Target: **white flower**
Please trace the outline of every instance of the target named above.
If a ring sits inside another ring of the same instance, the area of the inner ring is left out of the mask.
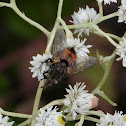
[[[126,115],[123,115],[122,112],[117,112],[115,111],[114,115],[112,115],[108,113],[103,117],[100,118],[100,123],[95,124],[98,126],[126,126],[126,121],[125,117],[126,119]]]
[[[14,122],[15,121],[9,122],[7,121],[9,120],[8,116],[3,117],[3,116],[0,112],[0,126],[12,126]]]
[[[110,2],[118,3],[117,2],[117,0],[96,0],[97,1],[100,3],[102,3],[104,1],[104,4],[109,4],[110,6]]]
[[[77,39],[78,38],[72,39],[67,38],[66,42],[66,46],[72,48],[73,47],[76,53],[77,57],[85,56],[85,58],[89,58],[88,57],[87,53],[91,53],[90,52],[88,48],[92,47],[92,45],[85,45],[87,46],[84,45],[86,40],[87,39],[82,40],[82,42],[79,38]]]
[[[73,21],[69,21],[72,22],[74,24],[83,24],[88,22],[92,22],[96,20],[97,18],[98,20],[99,14],[97,14],[97,12],[93,9],[95,8],[89,8],[87,5],[86,8],[87,9],[79,8],[79,11],[78,12],[74,12],[74,14],[72,16]],[[91,28],[88,27],[88,28],[75,29],[74,33],[79,33],[78,36],[81,36],[83,32],[87,35],[89,35],[89,32],[93,29]]]
[[[36,126],[64,126],[65,124],[65,122],[63,118],[64,117],[61,112],[57,112],[57,108],[55,106],[54,110],[52,105],[49,109],[48,106],[46,112],[44,109],[40,108],[40,112],[39,117],[36,118],[36,122],[37,121],[35,125]]]
[[[30,68],[32,73],[33,71],[33,73],[32,77],[35,78],[33,77],[37,77],[39,81],[43,79],[44,78],[43,73],[47,71],[48,71],[48,70],[50,66],[49,67],[48,63],[45,62],[49,59],[52,59],[52,55],[49,53],[47,54],[42,54],[44,55],[37,54],[37,56],[33,56],[33,61],[30,61],[30,64],[34,67],[29,67],[29,70]]]
[[[120,56],[120,57],[116,59],[117,61],[122,60],[123,60],[122,63],[123,66],[126,67],[126,37],[125,39],[124,37],[122,42],[121,40],[116,48],[117,48],[116,51],[117,49],[116,54]]]
[[[70,114],[74,117],[72,118],[75,119],[77,114],[84,114],[89,111],[89,109],[93,108],[91,107],[96,107],[98,103],[98,98],[97,98],[93,95],[88,93],[88,91],[83,89],[87,86],[83,84],[85,83],[83,83],[79,82],[81,83],[76,83],[76,85],[74,85],[73,89],[71,85],[69,85],[69,88],[71,89],[67,89],[65,90],[69,93],[68,94],[64,96],[66,97],[63,102],[66,107],[67,105],[67,109],[63,112],[69,113],[67,112],[72,113]]]
[[[120,23],[121,22],[125,22],[126,24],[126,0],[122,0],[121,3],[122,5],[119,7],[118,12],[118,22]]]

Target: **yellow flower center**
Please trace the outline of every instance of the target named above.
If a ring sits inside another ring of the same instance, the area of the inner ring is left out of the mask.
[[[59,116],[58,117],[58,122],[59,124],[64,126],[66,122],[65,123],[64,117],[65,116],[61,115]]]
[[[124,122],[126,122],[126,113],[123,117]]]

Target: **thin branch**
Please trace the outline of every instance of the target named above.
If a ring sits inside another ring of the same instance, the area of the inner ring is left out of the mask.
[[[30,124],[31,120],[32,119],[29,119],[19,124],[18,126],[26,126],[26,125]]]
[[[100,22],[104,21],[111,18],[116,17],[118,13],[118,11],[113,13],[112,13],[101,18],[99,21]]]
[[[99,7],[99,16],[100,18],[103,17],[103,10],[102,3],[97,2],[97,3]]]
[[[104,16],[93,22],[86,23],[80,24],[73,25],[75,24],[71,25],[67,25],[68,28],[71,29],[78,29],[83,28],[92,27],[92,26],[100,23],[106,20],[117,16],[118,12],[117,10],[117,12]],[[61,29],[63,29],[63,26],[58,27]]]
[[[97,93],[97,94],[103,98],[109,103],[114,106],[117,106],[117,104],[112,101],[104,92],[99,90]]]
[[[87,116],[85,115],[84,119],[90,121],[100,123],[100,120],[93,117]],[[73,117],[71,116],[70,116],[65,119],[68,121],[73,121]],[[77,115],[75,120],[79,120],[81,115],[79,114]]]
[[[35,115],[38,109],[41,96],[43,89],[44,88],[40,88],[44,86],[44,80],[43,80],[41,81],[40,81],[37,91],[35,98],[34,104],[33,108],[32,115]],[[32,122],[32,126],[35,122],[35,121],[33,118]]]
[[[108,36],[112,38],[118,40],[116,41],[121,41],[123,39],[115,35],[110,33],[106,33]],[[104,37],[104,35],[99,33],[99,32],[95,30],[94,29],[92,33],[96,34],[102,37]]]
[[[2,6],[5,6],[10,8],[14,10],[16,14],[17,14],[23,19],[30,24],[34,26],[44,33],[49,39],[50,35],[50,32],[41,25],[38,23],[34,21],[29,18],[23,13],[19,10],[16,4],[15,0],[11,0],[10,3],[10,4],[2,2],[0,2],[1,7]]]
[[[63,105],[63,102],[61,102],[65,99],[58,99],[60,100],[55,100],[49,103],[43,107],[41,108],[43,109],[47,109],[47,107],[50,107],[56,105]]]
[[[96,25],[93,25],[93,28],[103,35],[103,36],[107,38],[110,43],[116,47],[119,45],[110,37],[104,32]]]
[[[63,4],[63,0],[60,0],[59,3],[58,7],[57,18],[61,18],[62,8]]]
[[[54,38],[59,25],[59,20],[58,22],[59,18],[61,18],[62,7],[63,5],[63,0],[60,0],[59,3],[58,7],[57,18],[55,24],[51,33],[51,36],[48,42],[47,49],[46,47],[45,53],[47,53],[51,51]]]
[[[73,34],[72,33],[68,28],[66,24],[62,18],[59,18],[59,21],[62,25],[63,26],[66,33],[66,37],[69,38],[73,38]]]
[[[80,118],[80,121],[78,122],[78,126],[82,126],[85,118],[86,117],[82,114]]]
[[[6,111],[1,108],[0,109],[0,113],[3,113],[1,114],[14,117],[23,118],[31,118],[32,116],[27,114],[23,114],[19,113],[11,112]]]
[[[100,82],[97,86],[92,92],[92,94],[94,94],[98,91],[95,90],[100,90],[102,88],[105,83],[105,82],[107,79],[109,75],[112,64],[112,63],[114,59],[116,50],[113,51],[115,52],[113,52],[111,61],[109,62],[106,68],[103,76]]]
[[[3,6],[7,7],[11,7],[12,6],[8,3],[2,2],[0,2],[0,7],[5,7]]]
[[[99,111],[89,111],[84,115],[93,115],[101,117],[105,116],[104,115],[104,113],[102,111],[98,110]]]

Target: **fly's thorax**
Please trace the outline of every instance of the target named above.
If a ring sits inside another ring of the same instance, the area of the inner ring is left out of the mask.
[[[50,68],[48,72],[48,73],[52,79],[62,80],[60,79],[66,74],[67,66],[64,62],[59,62],[54,64],[53,64]]]

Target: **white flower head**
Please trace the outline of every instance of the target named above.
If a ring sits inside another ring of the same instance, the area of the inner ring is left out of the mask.
[[[118,21],[119,23],[122,22],[126,23],[126,0],[122,0],[121,3],[122,5],[119,7],[118,12]]]
[[[124,114],[121,112],[117,112],[115,111],[114,115],[112,115],[108,113],[103,117],[100,118],[100,123],[95,124],[98,126],[126,126],[126,118],[125,120],[126,116],[125,118],[126,115],[122,115]]]
[[[78,12],[74,12],[74,14],[72,16],[73,21],[69,21],[72,22],[74,24],[82,24],[95,21],[97,18],[98,20],[99,14],[97,14],[97,12],[93,9],[95,8],[89,8],[87,5],[86,8],[87,9],[79,8],[79,11]],[[75,29],[74,33],[79,33],[78,36],[81,36],[83,32],[87,35],[89,35],[89,32],[93,29],[91,28],[88,27],[88,28]]]
[[[64,116],[63,117],[62,112],[57,112],[57,109],[59,109],[55,107],[54,109],[52,105],[51,107],[47,107],[47,108],[46,112],[44,109],[40,108],[40,114],[39,115],[36,119],[37,122],[36,122],[35,126],[64,126],[65,124],[65,122],[63,118]]]
[[[88,109],[90,109],[97,106],[98,102],[98,98],[96,98],[93,94],[89,94],[87,90],[84,90],[86,86],[87,85],[83,85],[85,84],[80,82],[79,84],[77,81],[76,85],[74,85],[73,89],[71,85],[69,85],[69,88],[71,89],[66,89],[66,90],[68,94],[64,96],[66,97],[63,102],[66,107],[67,105],[67,109],[63,112],[69,113],[67,112],[71,113],[71,114],[73,118],[74,119],[75,119],[77,114],[84,114],[90,110]]]
[[[122,60],[122,63],[123,67],[126,67],[126,37],[125,39],[124,37],[122,42],[121,40],[116,48],[116,54],[120,56],[120,57],[116,59],[117,61]]]
[[[30,68],[32,73],[33,71],[33,73],[32,77],[35,78],[33,77],[37,77],[39,81],[43,79],[44,78],[43,73],[47,71],[48,71],[48,70],[50,66],[49,67],[48,63],[45,62],[49,59],[52,59],[52,55],[49,53],[47,54],[42,54],[44,55],[37,54],[37,56],[33,56],[33,61],[30,61],[30,64],[34,67],[29,67],[29,70]]]
[[[88,58],[88,55],[86,54],[90,53],[89,48],[93,46],[91,45],[85,45],[87,46],[84,45],[86,40],[87,39],[82,40],[82,42],[79,38],[77,39],[78,38],[71,39],[67,38],[66,42],[66,46],[72,48],[73,47],[76,53],[77,57],[85,56],[85,58]]]
[[[100,3],[102,3],[104,1],[104,4],[109,4],[109,6],[111,2],[117,3],[117,0],[96,0],[97,1]]]
[[[7,121],[9,120],[8,116],[3,117],[3,116],[0,112],[0,126],[12,126],[14,122],[15,121],[9,122]]]

